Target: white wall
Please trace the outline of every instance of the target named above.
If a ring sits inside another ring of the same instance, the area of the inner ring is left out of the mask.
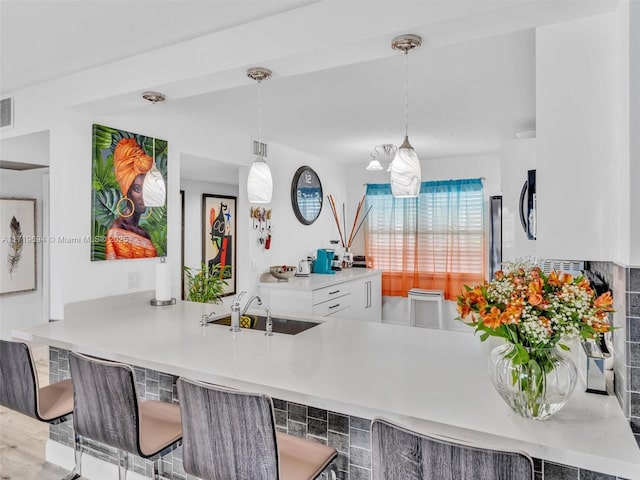
[[[48,321],[48,278],[46,285],[44,281],[43,270],[43,260],[46,243],[36,243],[36,291],[30,292],[6,294],[0,297],[0,338],[7,339],[11,337],[11,330],[19,327],[22,328]],[[1,169],[0,174],[0,191],[2,197],[36,198],[36,235],[42,236],[48,233],[42,226],[47,224],[43,220],[43,200],[45,196],[45,184],[48,180],[48,172],[40,170],[16,171]],[[32,163],[36,163],[37,159],[32,159]]]
[[[628,63],[628,72],[627,83],[622,86],[626,88],[629,112],[623,112],[628,122],[627,137],[622,140],[628,142],[628,152],[630,160],[630,172],[626,186],[630,191],[629,211],[627,210],[631,230],[630,237],[630,254],[628,264],[635,265],[640,265],[640,210],[640,190],[638,186],[640,182],[640,133],[640,3],[636,1],[628,2],[629,16],[623,18],[626,24],[627,40],[628,44],[626,50],[621,50],[624,56],[622,64]]]
[[[238,227],[248,232],[247,241],[247,248],[250,273],[248,277],[249,283],[245,288],[251,293],[257,293],[257,283],[261,274],[268,271],[269,265],[297,265],[299,260],[321,248],[329,248],[329,241],[338,237],[334,221],[326,197],[331,193],[337,200],[346,198],[347,186],[345,179],[345,168],[335,162],[315,157],[270,143],[268,162],[271,168],[274,184],[272,201],[266,208],[272,208],[272,238],[270,250],[265,250],[259,245],[257,234],[253,231],[248,202],[244,201],[238,215]],[[304,225],[298,221],[293,212],[290,195],[291,183],[296,170],[303,165],[308,165],[316,171],[322,184],[324,199],[320,215],[312,225]],[[240,197],[246,200],[246,185],[247,171],[241,169]]]
[[[556,258],[582,260],[614,259],[614,243],[611,237],[619,232],[615,219],[616,196],[622,194],[617,187],[617,164],[619,157],[617,131],[620,127],[617,106],[620,95],[616,55],[618,51],[617,22],[615,12],[538,28],[536,35],[536,116],[538,157],[537,184],[538,225],[537,254],[542,258]]]
[[[536,139],[520,139],[504,141],[502,147],[501,175],[502,205],[502,251],[503,261],[530,256],[536,258],[536,241],[528,238],[521,225],[519,209],[519,203],[522,186],[527,179],[527,170],[537,169]]]
[[[331,216],[325,207],[318,220],[311,226],[303,226],[294,217],[290,201],[290,184],[295,170],[304,163],[317,170],[326,192],[344,196],[346,189],[341,167],[333,162],[308,155],[270,143],[269,158],[274,180],[273,202],[268,207],[273,209],[273,233],[272,250],[265,252],[260,249],[252,230],[246,194],[247,167],[241,165],[238,195],[238,289],[257,293],[257,282],[260,273],[267,270],[269,265],[288,263],[296,265],[299,258],[318,247],[326,246],[331,235]],[[98,117],[71,110],[64,110],[51,131],[51,233],[81,238],[91,234],[91,160],[91,124],[96,123],[147,135],[151,134],[148,112],[113,115]],[[250,138],[217,128],[213,129],[204,122],[195,121],[191,124],[180,117],[164,114],[158,107],[155,135],[168,140],[168,231],[167,260],[172,266],[172,295],[179,299],[181,282],[180,259],[180,170],[181,154],[187,154],[245,165],[249,163]],[[154,290],[154,259],[141,259],[91,262],[89,243],[53,245],[51,251],[52,297],[51,314],[54,319],[63,319],[65,303],[135,291]],[[127,278],[130,273],[139,276],[139,288],[127,290]]]

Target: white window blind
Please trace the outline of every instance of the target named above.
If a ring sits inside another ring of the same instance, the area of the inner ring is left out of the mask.
[[[484,252],[483,197],[481,179],[437,182],[423,182],[420,195],[415,198],[394,198],[384,185],[368,185],[366,201],[371,208],[367,223],[367,255],[373,259],[373,266],[387,272],[452,273],[471,273],[482,274],[484,266]]]

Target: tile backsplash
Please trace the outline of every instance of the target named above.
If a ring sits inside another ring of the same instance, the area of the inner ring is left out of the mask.
[[[610,262],[589,262],[589,269],[597,274],[607,282],[612,292],[616,311],[613,315],[613,325],[619,329],[613,332],[615,393],[622,408],[628,418],[637,442],[640,448],[640,268],[624,266]]]

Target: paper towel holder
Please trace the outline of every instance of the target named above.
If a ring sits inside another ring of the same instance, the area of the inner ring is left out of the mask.
[[[176,299],[172,297],[172,298],[165,300],[158,300],[154,298],[150,300],[150,304],[153,306],[167,306],[176,304]],[[161,257],[160,262],[162,263],[166,263],[166,257]]]

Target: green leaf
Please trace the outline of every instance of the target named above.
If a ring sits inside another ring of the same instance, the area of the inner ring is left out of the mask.
[[[220,303],[224,290],[228,283],[223,277],[224,273],[232,267],[228,266],[221,268],[219,264],[214,266],[210,271],[204,262],[200,269],[192,268],[185,266],[184,270],[188,286],[188,300],[197,302],[210,303]]]
[[[93,217],[95,222],[99,225],[107,229],[109,228],[115,219],[119,217],[119,214],[117,210],[117,204],[121,197],[119,189],[110,188],[104,190],[94,191],[93,200]]]
[[[107,228],[95,222],[94,222],[92,231],[91,248],[91,260],[93,261],[106,259],[106,240]]]
[[[558,346],[565,351],[570,351],[570,347],[564,344],[560,343],[558,343]]]
[[[101,156],[94,158],[92,170],[92,188],[95,190],[103,190],[111,188],[119,189],[119,184],[116,179],[115,175],[113,159],[113,155],[108,155],[104,160]]]

